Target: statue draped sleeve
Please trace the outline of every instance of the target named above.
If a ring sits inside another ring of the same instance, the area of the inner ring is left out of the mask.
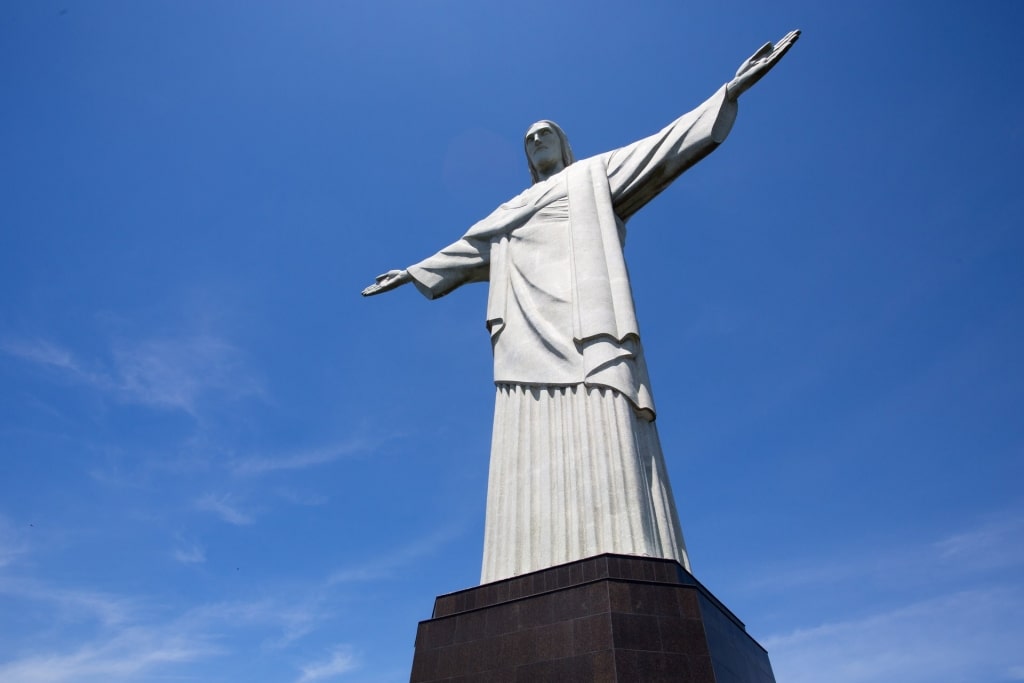
[[[717,92],[700,106],[677,119],[655,134],[626,146],[601,155],[606,171],[615,214],[625,222],[684,172],[709,154],[725,140],[731,130],[738,111],[737,101],[728,98],[726,86],[722,86]]]
[[[553,187],[548,184],[538,184],[498,207],[494,212],[471,227],[462,238],[433,255],[407,269],[419,291],[429,299],[436,299],[465,284],[476,282],[495,281],[493,268],[500,268],[500,263],[495,263],[491,253],[495,245],[513,230],[527,222],[535,212],[557,198],[557,194],[550,191]]]

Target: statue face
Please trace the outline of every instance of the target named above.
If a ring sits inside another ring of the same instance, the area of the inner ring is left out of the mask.
[[[525,138],[525,144],[526,152],[532,165],[544,175],[549,175],[559,171],[563,167],[562,148],[559,137],[551,127],[545,122],[534,123],[527,132]]]

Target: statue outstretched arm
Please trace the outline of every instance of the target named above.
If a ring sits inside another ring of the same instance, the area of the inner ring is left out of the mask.
[[[768,42],[760,48],[747,60],[740,66],[734,78],[727,86],[727,95],[730,99],[735,100],[771,70],[799,38],[801,30],[792,30],[775,44]]]
[[[433,255],[402,270],[391,270],[377,277],[374,283],[362,291],[362,296],[370,296],[385,292],[411,282],[427,299],[436,299],[468,283],[489,281],[492,243],[529,219],[536,210],[533,200],[523,197],[528,191],[500,206],[488,216],[472,226],[462,238]]]
[[[490,244],[488,240],[463,238],[434,255],[403,270],[391,270],[376,277],[375,283],[362,290],[362,296],[371,296],[388,291],[412,282],[421,293],[429,299],[436,299],[467,283],[487,281],[489,276]]]
[[[800,36],[800,30],[790,32],[775,44],[767,43],[741,65],[735,78],[716,92],[711,98],[692,111],[682,116],[657,133],[634,143],[602,155],[605,161],[615,212],[622,220],[626,220],[663,190],[683,172],[706,156],[725,140],[735,120],[738,108],[737,98],[764,76],[792,46]]]
[[[362,290],[362,296],[370,296],[386,292],[412,281],[412,279],[407,270],[392,270],[380,275],[375,278],[375,283]]]
[[[722,86],[713,96],[693,110],[683,115],[655,134],[602,155],[616,215],[624,222],[661,192],[681,174],[713,151],[729,134],[738,111],[738,103],[727,96],[726,87]]]

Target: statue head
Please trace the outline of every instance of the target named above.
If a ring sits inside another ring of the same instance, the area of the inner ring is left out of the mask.
[[[554,122],[547,120],[542,120],[531,125],[524,137],[524,146],[533,183],[556,173],[574,162],[575,158],[568,140],[563,130]]]

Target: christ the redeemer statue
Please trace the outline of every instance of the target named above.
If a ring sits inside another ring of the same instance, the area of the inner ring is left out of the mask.
[[[534,184],[470,228],[461,239],[417,264],[381,275],[361,293],[368,297],[411,282],[430,300],[471,282],[490,282],[486,321],[493,347],[496,396],[486,516],[482,584],[607,552],[674,559],[691,569],[655,425],[655,413],[624,256],[625,222],[681,174],[724,142],[736,118],[738,97],[765,75],[800,37],[794,30],[775,44],[768,43],[742,64],[735,77],[701,105],[654,135],[610,152],[576,162],[564,132],[551,121],[541,121],[528,128],[524,146]]]

